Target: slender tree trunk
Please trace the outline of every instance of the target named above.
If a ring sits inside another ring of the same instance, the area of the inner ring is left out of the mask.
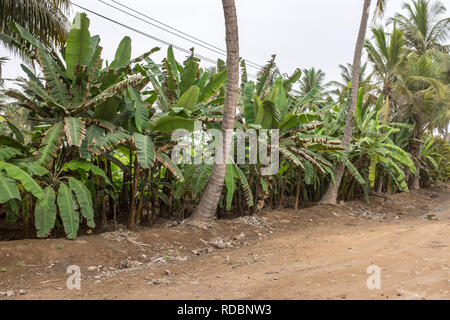
[[[147,224],[151,224],[151,216],[150,211],[151,199],[150,195],[147,195],[146,198],[146,214]],[[150,191],[150,188],[149,189]]]
[[[188,219],[188,224],[200,227],[208,227],[214,220],[219,199],[222,192],[226,170],[226,164],[228,156],[230,152],[232,139],[231,135],[227,135],[226,131],[234,128],[235,115],[238,102],[239,78],[239,46],[238,29],[236,9],[234,0],[222,0],[225,20],[226,34],[227,62],[227,84],[222,126],[223,149],[222,154],[222,163],[215,163],[207,186],[200,202],[192,216]]]
[[[379,177],[377,189],[378,194],[379,193],[381,193],[383,189],[383,178],[381,177]]]
[[[129,207],[129,186],[131,178],[131,175],[127,172],[129,171],[123,171],[122,193],[121,200],[121,209],[123,210],[127,210]]]
[[[113,204],[113,231],[116,231],[117,227],[117,203],[114,199]]]
[[[410,179],[411,171],[408,166],[405,170],[405,181],[409,187],[410,184]]]
[[[364,43],[366,32],[369,15],[371,0],[364,0],[363,11],[354,56],[352,72],[351,95],[351,103],[346,115],[346,123],[344,132],[342,145],[348,152],[353,131],[353,115],[355,110],[359,86],[359,79],[361,63],[362,50]],[[343,164],[339,163],[335,167],[333,171],[336,183],[334,185],[331,181],[327,191],[320,201],[321,204],[336,204],[337,200],[338,192],[344,171],[345,168]]]
[[[414,142],[414,147],[413,154],[416,159],[416,164],[415,162],[416,169],[416,173],[413,177],[412,186],[411,184],[411,189],[416,191],[420,189],[420,183],[419,185],[420,179],[420,170],[419,163],[421,159],[422,143],[421,141],[422,137],[416,139],[418,140]]]
[[[136,205],[137,205],[136,200],[138,192],[139,177],[140,167],[137,157],[136,156],[135,161],[134,177],[133,182],[132,191],[130,203],[130,213],[128,223],[128,229],[133,230],[135,226]]]
[[[101,222],[103,226],[107,223],[106,204],[105,197],[106,199],[105,185],[106,181],[102,178],[100,178],[100,182],[99,185],[100,189],[99,191],[100,195],[99,202],[101,209]],[[98,159],[100,169],[105,170],[105,164],[102,156],[99,156]]]
[[[300,189],[301,187],[301,171],[298,169],[297,185],[296,186],[295,199],[294,210],[296,210],[297,211],[299,207]]]
[[[111,161],[110,161],[107,159],[105,159],[107,164],[107,176],[111,182],[113,181],[112,174],[112,170]],[[108,200],[109,198],[108,204],[109,202],[109,208],[110,212],[112,212],[114,211],[115,199],[110,195],[108,195]]]
[[[143,205],[145,196],[146,189],[147,191],[150,176],[149,169],[145,169],[144,174],[145,179],[144,184],[141,191],[141,195],[139,199],[137,209],[136,224],[138,224],[141,222],[141,218],[143,209]]]
[[[156,190],[155,186],[156,182],[153,175],[153,170],[157,171],[155,170],[158,168],[153,169],[154,167],[150,170],[151,178],[150,176],[150,180],[151,186],[150,184],[151,196],[151,224],[153,224],[153,220],[155,219],[157,213],[156,210],[156,201],[157,203],[156,194]]]
[[[284,176],[280,177],[280,179],[281,187],[279,201],[278,206],[279,208],[282,207],[285,201],[286,190],[286,186],[288,178],[288,176],[287,174],[283,177]]]
[[[261,200],[263,204],[261,205],[264,205],[264,200],[262,195],[261,199],[260,201],[261,187],[261,182],[260,167],[258,164],[256,167],[256,183],[254,197],[255,201],[255,205],[253,207],[253,212],[255,215],[259,211],[261,210],[260,206],[260,202]]]

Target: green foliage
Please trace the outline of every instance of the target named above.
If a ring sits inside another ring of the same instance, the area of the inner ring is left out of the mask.
[[[0,160],[8,160],[8,159],[16,156],[21,155],[21,152],[18,150],[14,148],[6,146],[0,148]]]
[[[91,163],[86,161],[76,160],[72,160],[69,162],[65,163],[61,169],[63,171],[74,171],[81,170],[85,172],[91,172],[95,175],[102,177],[107,183],[111,184],[111,183],[109,179],[103,170],[97,166]]]
[[[57,202],[60,214],[63,222],[66,235],[68,239],[74,239],[77,235],[80,220],[79,216],[78,207],[72,192],[69,188],[65,183],[61,183],[59,187],[57,198]]]
[[[69,177],[69,186],[70,188],[76,196],[77,201],[81,212],[83,216],[87,221],[87,225],[91,228],[95,228],[94,215],[93,205],[92,200],[92,196],[90,192],[83,183],[76,179]]]
[[[252,81],[245,83],[244,88],[243,98],[244,116],[248,124],[253,124],[255,121],[255,106],[253,101],[254,91],[254,84]]]
[[[143,135],[138,133],[134,133],[133,136],[134,143],[137,149],[137,157],[140,164],[144,169],[148,169],[152,167],[155,160],[155,153],[154,146],[152,140],[149,136]]]
[[[422,150],[421,173],[421,182],[425,187],[433,184],[448,183],[450,180],[450,146],[449,142],[441,138],[430,136],[425,140]]]
[[[36,198],[41,199],[44,195],[42,188],[39,185],[28,173],[19,167],[9,163],[0,160],[0,170],[4,170],[9,178],[15,180],[22,185],[25,190],[33,194]]]
[[[90,50],[91,38],[89,30],[89,26],[90,22],[85,13],[79,14],[79,13],[75,16],[72,27],[69,33],[65,50],[65,59],[67,63],[67,74],[71,80],[75,79],[76,73],[80,71],[75,70],[77,68],[87,66],[91,54]]]
[[[215,67],[205,69],[193,53],[182,62],[177,62],[171,45],[160,64],[149,58],[159,47],[131,60],[131,38],[121,39],[113,61],[105,67],[101,55],[100,37],[89,34],[89,20],[85,14],[77,14],[61,55],[16,23],[10,24],[16,38],[0,37],[12,45],[19,39],[25,43],[42,76],[22,65],[26,78],[18,78],[19,89],[5,89],[10,110],[26,110],[24,124],[6,114],[1,116],[0,155],[0,203],[9,223],[19,222],[28,227],[29,221],[34,221],[38,237],[48,237],[54,229],[63,227],[68,238],[74,240],[83,221],[92,229],[100,219],[123,219],[126,212],[135,212],[135,217],[128,223],[151,222],[158,216],[184,218],[200,202],[214,166],[204,163],[200,151],[211,150],[218,143],[205,132],[211,128],[221,130],[227,75],[226,63],[219,59]],[[281,167],[274,175],[262,176],[266,163],[262,153],[249,165],[251,146],[244,146],[246,164],[230,162],[227,167],[220,207],[220,216],[258,213],[262,206],[279,207],[292,202],[319,201],[328,186],[335,183],[333,169],[339,162],[346,166],[338,197],[350,200],[374,191],[408,191],[412,177],[420,167],[421,185],[450,181],[448,143],[441,139],[429,138],[431,132],[443,133],[448,125],[448,56],[440,40],[424,51],[413,40],[411,25],[402,20],[389,33],[382,28],[372,28],[372,39],[365,44],[370,64],[361,65],[360,86],[354,115],[353,136],[348,150],[341,145],[347,112],[350,104],[351,65],[341,65],[342,81],[330,83],[339,89],[328,92],[321,69],[297,69],[290,75],[280,73],[274,55],[258,73],[257,82],[250,81],[245,61],[241,61],[241,81],[235,126],[242,130],[279,129],[278,147],[259,135],[258,146],[264,144],[278,152]],[[196,147],[189,150],[190,162],[178,164],[170,157],[172,148],[178,143]],[[179,129],[185,136],[172,142],[171,133]],[[435,31],[442,36],[447,22],[441,22]],[[369,67],[375,71],[366,77],[365,72]],[[28,128],[30,118],[34,128]]]
[[[85,135],[85,126],[84,122],[80,119],[71,117],[68,117],[63,120],[65,124],[64,128],[69,146],[75,145],[73,146],[81,147],[82,140],[84,139]]]
[[[46,132],[45,137],[43,141],[42,146],[39,150],[39,163],[44,166],[50,165],[51,161],[55,157],[56,153],[63,130],[63,122],[59,122],[54,125]]]
[[[110,69],[114,69],[122,66],[126,64],[130,61],[131,57],[131,38],[127,36],[121,40],[121,41],[117,50],[115,54],[115,58],[111,63],[109,66]]]
[[[57,209],[55,201],[56,201],[56,196],[54,190],[50,187],[44,188],[44,197],[37,202],[35,210],[35,224],[37,232],[38,237],[47,237],[51,231],[54,227],[56,218]]]
[[[200,92],[200,88],[198,86],[194,85],[193,85],[181,95],[175,107],[187,109],[188,110],[192,110],[197,104]]]
[[[13,199],[16,199],[21,200],[21,197],[15,181],[15,180],[9,178],[5,176],[0,174],[0,183],[2,192],[0,194],[0,203],[3,204]]]

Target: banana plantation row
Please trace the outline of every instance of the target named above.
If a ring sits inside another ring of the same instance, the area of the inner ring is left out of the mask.
[[[0,40],[23,53],[38,66],[39,73],[24,64],[15,88],[4,87],[1,94],[0,125],[0,219],[23,226],[28,237],[49,237],[63,229],[68,239],[76,238],[80,228],[95,228],[106,223],[126,223],[131,230],[138,224],[152,224],[157,217],[184,219],[189,217],[201,199],[214,165],[206,163],[181,162],[170,155],[177,142],[172,139],[172,131],[183,129],[193,134],[185,136],[204,149],[211,146],[196,139],[195,122],[202,121],[200,132],[213,128],[221,130],[226,91],[227,71],[225,62],[219,59],[215,68],[203,69],[193,52],[183,63],[176,60],[171,46],[162,62],[153,61],[152,54],[161,49],[155,48],[136,58],[131,58],[131,39],[127,36],[121,41],[111,64],[103,62],[99,36],[90,35],[88,17],[83,13],[76,16],[60,52],[16,22],[8,23],[11,32],[0,34]],[[450,57],[446,43],[450,25],[449,18],[432,21],[446,10],[437,11],[428,1],[415,0],[387,27],[373,27],[364,45],[370,63],[362,64],[349,148],[343,146],[342,141],[351,99],[351,65],[342,66],[342,81],[325,84],[322,70],[297,70],[289,76],[280,72],[273,56],[259,73],[255,82],[248,77],[245,61],[241,59],[239,98],[234,125],[239,130],[279,129],[279,167],[274,175],[262,175],[263,160],[257,156],[256,164],[229,162],[226,167],[225,184],[217,210],[218,218],[257,213],[263,208],[291,207],[297,209],[309,202],[317,202],[337,183],[337,199],[350,200],[381,192],[405,192],[427,185],[450,181],[450,146],[445,137],[450,119],[449,104]],[[346,167],[341,181],[336,183],[334,169],[338,164]],[[199,155],[192,149],[192,159]]]

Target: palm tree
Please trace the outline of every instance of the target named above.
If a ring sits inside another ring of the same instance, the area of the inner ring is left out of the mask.
[[[450,54],[440,52],[436,50],[432,50],[431,54],[432,54],[434,60],[438,63],[441,68],[442,74],[442,82],[448,86],[449,88],[450,84]],[[448,134],[449,125],[450,121],[450,108],[446,107],[438,114],[442,115],[438,117],[433,121],[433,127],[437,129],[442,135],[450,137]]]
[[[221,163],[217,162],[215,163],[207,186],[200,202],[195,211],[189,220],[189,224],[201,227],[205,227],[211,224],[215,217],[218,203],[222,192],[227,166],[227,162],[231,147],[232,137],[226,134],[227,131],[234,128],[236,109],[238,103],[239,87],[239,43],[237,17],[236,9],[234,0],[222,0],[225,20],[226,34],[227,60],[227,85],[222,125],[223,150]]]
[[[430,0],[413,0],[412,5],[404,2],[403,7],[408,12],[404,15],[399,13],[394,17],[389,20],[397,22],[400,29],[404,32],[406,44],[406,46],[410,48],[417,53],[421,55],[431,49],[437,49],[444,52],[448,52],[450,46],[445,43],[450,32],[450,17],[440,18],[446,11],[445,7],[439,0],[430,5]]]
[[[396,104],[393,100],[393,92],[396,79],[405,57],[404,52],[404,42],[403,33],[397,28],[395,23],[391,34],[387,35],[383,27],[375,27],[371,29],[372,31],[374,43],[368,40],[365,41],[365,49],[367,49],[369,61],[373,63],[374,73],[381,83],[381,91],[384,95],[385,99],[382,110],[383,123],[387,125],[391,112],[391,106]]]
[[[345,65],[340,64],[339,67],[341,70],[341,82],[337,81],[331,81],[325,85],[328,87],[333,87],[334,89],[330,90],[329,93],[337,95],[341,104],[343,104],[347,96],[350,89],[351,81],[351,74],[353,67],[351,63],[348,63]],[[372,82],[372,78],[373,74],[366,75],[368,63],[367,62],[362,65],[360,69],[359,86],[365,88],[365,100],[370,99],[371,102],[376,102],[371,92],[376,87]]]
[[[346,115],[346,123],[344,131],[343,142],[342,146],[347,150],[349,150],[350,142],[353,132],[353,115],[356,107],[359,85],[359,80],[361,64],[361,58],[367,26],[368,23],[371,0],[364,0],[362,17],[354,54],[351,91],[351,103]],[[320,201],[321,204],[336,204],[338,191],[345,168],[343,164],[337,164],[334,169],[333,173],[335,177],[335,183],[330,183],[327,191]]]
[[[426,131],[432,132],[436,127],[437,119],[444,118],[450,107],[450,95],[448,85],[443,83],[443,77],[441,65],[433,62],[433,57],[429,54],[420,55],[416,53],[412,53],[409,57],[407,63],[399,76],[395,94],[398,95],[397,100],[401,102],[399,108],[399,112],[402,122],[412,122],[414,126],[410,143],[410,151],[413,156],[416,163],[417,172],[414,176],[412,184],[412,190],[419,190],[420,167],[423,139],[424,135]]]
[[[324,86],[323,82],[325,77],[325,73],[320,69],[317,70],[313,67],[309,69],[303,69],[302,73],[303,75],[300,82],[300,91],[301,95],[305,95],[309,93],[315,86],[319,86],[323,90]],[[319,92],[321,91],[320,89]]]
[[[340,74],[342,81],[343,82],[333,81],[329,82],[329,85],[333,85],[337,87],[342,90],[348,87],[351,82],[351,74],[353,67],[351,63],[348,63],[345,65],[340,64],[339,67],[341,70],[341,74]],[[366,85],[370,83],[372,74],[370,74],[366,76],[367,68],[367,62],[361,66],[360,71],[360,75],[359,80],[360,86]]]
[[[30,45],[21,39],[8,25],[11,22],[16,22],[27,30],[42,43],[51,48],[64,45],[68,35],[68,29],[70,25],[65,15],[69,11],[70,5],[70,0],[0,0],[0,41],[14,53],[27,60],[30,54]]]

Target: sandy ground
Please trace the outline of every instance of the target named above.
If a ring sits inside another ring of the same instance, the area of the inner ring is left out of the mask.
[[[185,226],[140,229],[133,233],[119,231],[80,237],[74,241],[61,239],[39,240],[19,240],[0,243],[0,299],[446,299],[450,299],[450,189],[446,187],[414,193],[373,197],[369,205],[359,201],[343,203],[336,206],[316,206],[296,211],[282,210],[267,212],[257,216],[217,222],[211,230],[200,230]],[[81,289],[67,289],[67,266],[79,265],[81,274]],[[372,264],[380,268],[381,289],[367,289],[367,279],[371,276],[366,270]]]

